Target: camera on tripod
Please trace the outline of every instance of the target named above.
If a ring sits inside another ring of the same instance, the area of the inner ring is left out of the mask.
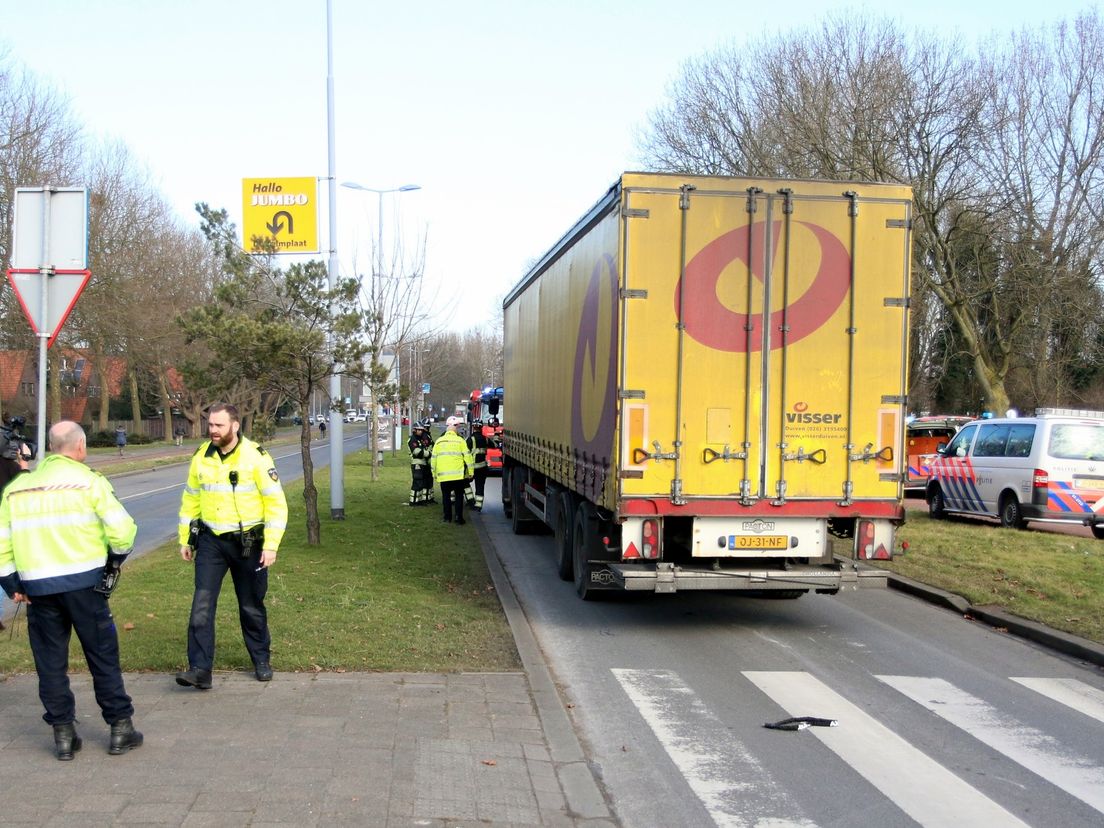
[[[6,424],[0,425],[0,457],[13,460],[22,459],[29,462],[35,459],[36,451],[36,443],[27,438],[23,431],[26,424],[25,418],[20,416],[12,416]]]

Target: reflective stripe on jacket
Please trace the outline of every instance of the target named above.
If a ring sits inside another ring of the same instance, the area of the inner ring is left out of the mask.
[[[440,482],[462,479],[471,476],[474,464],[474,460],[468,448],[466,441],[454,431],[446,431],[433,445],[431,460],[431,467],[434,478]]]
[[[467,445],[473,456],[474,462],[474,468],[487,468],[486,453],[488,448],[486,438],[480,433],[471,435],[467,440]]]
[[[131,551],[137,530],[136,524],[118,500],[106,478],[74,459],[56,454],[44,458],[33,472],[17,476],[9,483],[0,502],[0,584],[8,593],[21,592],[31,596],[53,594],[88,588],[98,583],[108,558],[109,546],[113,556],[123,558]]]
[[[264,550],[277,550],[286,528],[288,511],[285,496],[276,471],[273,458],[262,448],[252,441],[239,435],[238,445],[224,458],[209,440],[199,447],[192,458],[179,512],[178,538],[181,545],[188,544],[189,523],[198,517],[216,534],[235,532],[264,524]],[[236,487],[230,483],[230,472],[236,472],[238,477]]]

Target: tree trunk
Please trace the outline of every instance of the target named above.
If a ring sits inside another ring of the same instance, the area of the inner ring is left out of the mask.
[[[61,418],[61,385],[59,381],[59,359],[56,353],[47,351],[47,383],[48,401],[48,422],[57,423]]]
[[[314,480],[311,447],[312,428],[308,418],[302,418],[300,440],[303,471],[303,493],[306,515],[306,538],[309,546],[317,546],[321,543],[320,530],[320,523],[318,511],[318,493]],[[300,406],[303,410],[309,403],[309,397],[305,400],[300,400]]]
[[[379,424],[378,411],[375,401],[374,392],[371,396],[371,413],[369,431],[367,440],[371,463],[371,479],[373,483],[379,481],[378,428]]]
[[[135,368],[128,366],[128,378],[130,387],[131,399],[131,417],[133,424],[132,429],[136,433],[140,430],[142,420],[137,373]]]
[[[157,374],[159,390],[159,395],[161,402],[163,414],[165,440],[173,439],[175,443],[175,430],[173,424],[172,410],[173,402],[170,396],[166,374],[163,367],[159,367]]]

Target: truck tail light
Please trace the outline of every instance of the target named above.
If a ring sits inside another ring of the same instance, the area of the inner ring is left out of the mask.
[[[1038,469],[1033,470],[1032,484],[1034,489],[1041,489],[1045,490],[1049,488],[1049,475],[1046,470]]]
[[[886,547],[884,542],[878,543],[877,532],[876,522],[869,520],[859,520],[857,528],[857,555],[858,559],[875,560],[887,560],[892,559],[892,551]]]
[[[642,557],[646,559],[654,560],[659,558],[660,550],[660,540],[658,528],[658,521],[654,519],[647,519],[643,521],[642,530]]]
[[[871,559],[874,555],[874,550],[875,528],[872,521],[863,520],[859,521],[857,534],[858,540],[858,557],[861,559]]]

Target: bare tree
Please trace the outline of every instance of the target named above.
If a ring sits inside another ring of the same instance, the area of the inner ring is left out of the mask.
[[[948,321],[956,332],[940,341],[957,343],[973,365],[973,380],[990,409],[1003,411],[1010,403],[1006,385],[1015,366],[1030,354],[1036,337],[1057,341],[1052,312],[1067,319],[1071,310],[1088,310],[1094,294],[1099,308],[1100,178],[1104,159],[1100,127],[1104,52],[1097,13],[1082,14],[1073,25],[1020,34],[1003,50],[989,43],[975,55],[959,41],[919,32],[907,36],[890,22],[859,15],[829,17],[822,25],[767,38],[746,48],[728,47],[689,64],[639,140],[646,159],[661,169],[712,174],[773,175],[906,183],[913,187],[915,203],[914,303],[925,306],[927,293],[936,296],[946,316],[931,312],[913,317],[914,324]],[[1093,287],[1076,306],[1055,306],[1056,297],[1073,295],[1078,284]],[[1066,336],[1065,349],[1047,349],[1051,361],[1073,351]],[[918,375],[933,378],[936,366],[924,365]],[[1090,318],[1081,318],[1076,327],[1085,329]]]
[[[374,448],[379,426],[379,404],[388,400],[399,402],[402,395],[398,385],[390,383],[390,365],[382,359],[387,350],[393,355],[400,354],[430,322],[434,297],[427,292],[424,277],[426,240],[422,234],[408,250],[400,231],[388,257],[378,246],[373,249],[373,267],[369,274],[359,276],[360,300],[365,326],[366,355],[360,375],[369,391],[371,399],[368,436],[371,459],[371,477],[374,482],[379,479],[378,456]],[[395,417],[400,416],[397,404]]]

